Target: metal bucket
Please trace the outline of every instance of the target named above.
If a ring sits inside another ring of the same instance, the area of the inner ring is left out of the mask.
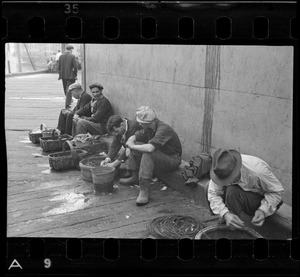
[[[96,167],[92,169],[91,170],[92,174],[92,178],[95,191],[100,192],[110,192],[113,190],[114,178],[115,172],[115,168],[113,167],[105,167],[99,166],[101,167]]]

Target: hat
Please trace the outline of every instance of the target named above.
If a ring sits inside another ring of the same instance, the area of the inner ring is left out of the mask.
[[[71,45],[69,43],[66,47],[67,50],[73,49],[75,48]]]
[[[82,89],[81,85],[78,83],[73,83],[68,87],[69,91],[70,91],[74,89]]]
[[[218,185],[227,185],[234,181],[239,175],[242,163],[241,155],[238,151],[231,149],[232,150],[222,149],[220,148],[215,151],[213,155],[212,166],[210,172],[210,176],[213,182],[217,184]]]
[[[136,111],[136,118],[137,122],[142,123],[151,123],[155,118],[156,120],[157,116],[154,110],[147,106],[140,106]]]
[[[95,87],[98,87],[99,89],[103,89],[103,87],[100,83],[96,82],[92,84],[88,87],[91,89]]]

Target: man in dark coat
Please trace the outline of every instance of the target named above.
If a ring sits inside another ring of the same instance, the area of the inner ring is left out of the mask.
[[[71,45],[67,45],[66,47],[66,51],[64,54],[60,55],[58,63],[59,78],[57,79],[62,79],[63,87],[66,98],[65,104],[65,108],[70,108],[72,99],[72,94],[68,92],[68,87],[73,83],[74,83],[77,78],[77,66],[76,57],[72,54],[72,50],[75,48]]]
[[[92,90],[91,91],[93,99],[86,105],[82,108],[76,111],[73,120],[73,128],[72,135],[74,136],[78,134],[84,134],[89,133],[92,135],[103,135],[107,133],[106,126],[108,120],[113,114],[113,110],[110,101],[102,94],[103,86],[98,83],[94,83],[88,87]]]
[[[128,157],[126,154],[126,143],[129,137],[135,134],[135,132],[142,128],[139,123],[135,120],[131,120],[126,118],[123,118],[119,115],[113,115],[108,119],[107,127],[108,133],[114,135],[112,143],[109,149],[107,158],[100,164],[103,166],[108,166],[117,167],[124,163]]]
[[[90,102],[92,98],[89,94],[84,91],[79,83],[74,83],[70,85],[68,89],[71,94],[74,98],[78,99],[77,104],[72,111],[71,111],[67,109],[62,109],[59,116],[58,125],[56,130],[58,134],[65,134],[72,135],[72,129],[73,119],[75,112],[83,107]]]

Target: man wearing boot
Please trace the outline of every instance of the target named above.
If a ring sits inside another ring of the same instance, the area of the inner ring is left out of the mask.
[[[112,115],[109,119],[107,125],[106,125],[108,133],[114,136],[112,143],[109,149],[107,158],[101,162],[101,166],[105,166],[118,167],[128,158],[126,155],[126,143],[129,137],[135,134],[135,132],[141,129],[141,127],[137,121],[128,119],[127,118],[123,118],[119,115]]]
[[[142,106],[136,110],[136,120],[140,123],[142,130],[138,131],[132,136],[128,140],[126,144],[130,151],[128,163],[128,167],[132,172],[132,176],[129,178],[124,178],[120,179],[120,183],[126,185],[137,183],[139,184],[140,190],[136,203],[139,206],[147,204],[149,201],[150,183],[153,177],[158,170],[165,172],[170,172],[175,170],[180,166],[181,162],[182,148],[181,143],[177,134],[172,127],[158,119],[154,110],[146,106]]]
[[[232,149],[228,150],[219,148],[214,152],[212,165],[210,173],[210,180],[208,184],[208,199],[211,209],[214,214],[219,214],[226,221],[226,225],[231,229],[240,229],[244,227],[244,223],[240,218],[242,212],[252,217],[251,223],[256,226],[262,226],[266,218],[274,213],[281,206],[284,189],[280,182],[271,171],[269,165],[264,161],[254,156],[241,154],[237,151]]]

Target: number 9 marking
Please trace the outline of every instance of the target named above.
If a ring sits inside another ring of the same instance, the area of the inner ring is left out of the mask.
[[[51,260],[49,258],[45,258],[47,259],[44,259],[44,267],[46,268],[50,268],[51,266]]]

